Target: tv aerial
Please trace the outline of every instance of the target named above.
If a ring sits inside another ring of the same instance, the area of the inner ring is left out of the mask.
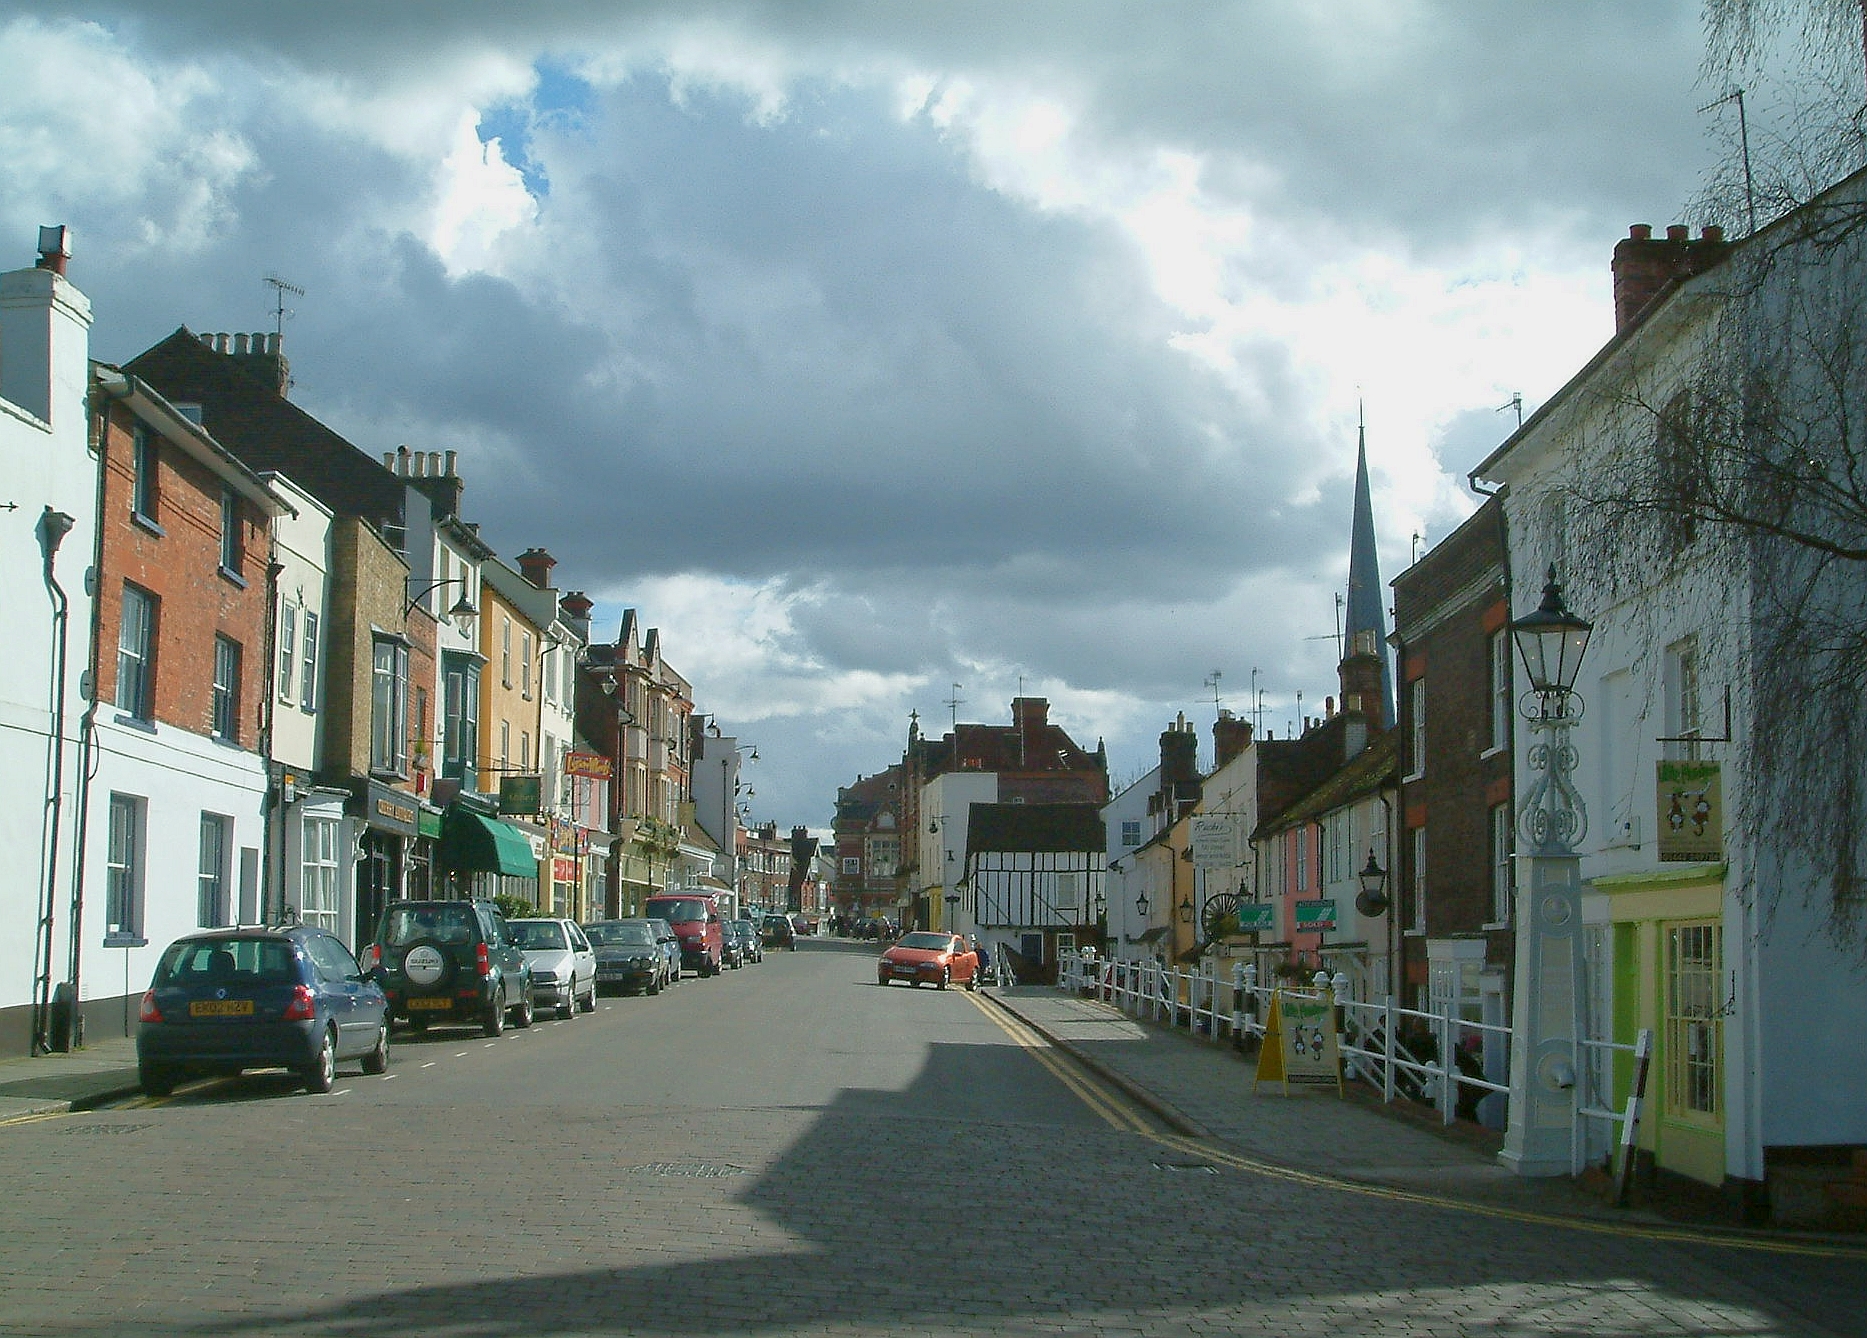
[[[286,297],[288,293],[300,299],[306,297],[306,290],[275,273],[268,273],[263,281],[275,289],[275,335],[282,339],[284,321],[290,315],[296,314],[286,306]]]

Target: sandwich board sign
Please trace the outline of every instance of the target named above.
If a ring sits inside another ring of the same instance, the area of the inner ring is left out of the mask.
[[[1343,1080],[1333,992],[1326,990],[1316,993],[1278,989],[1273,994],[1254,1082],[1280,1081],[1287,1096],[1290,1084],[1334,1084],[1343,1096]]]

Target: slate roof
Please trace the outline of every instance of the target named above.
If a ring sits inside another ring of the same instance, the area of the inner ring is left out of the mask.
[[[1100,856],[1106,852],[1106,835],[1099,805],[1087,803],[1029,804],[974,804],[970,806],[967,829],[967,852],[1094,852]]]
[[[284,474],[336,514],[358,516],[383,529],[400,530],[404,523],[404,483],[393,471],[295,405],[231,355],[217,352],[184,326],[124,365],[125,371],[151,385],[172,404],[200,403],[203,427],[233,455],[255,472],[275,471]]]

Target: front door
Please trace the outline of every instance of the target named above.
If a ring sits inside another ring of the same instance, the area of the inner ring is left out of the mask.
[[[1660,924],[1660,1026],[1657,1041],[1659,1088],[1656,1156],[1659,1166],[1715,1186],[1723,1181],[1725,1168],[1723,1092],[1724,1071],[1722,926],[1718,920],[1695,920]]]

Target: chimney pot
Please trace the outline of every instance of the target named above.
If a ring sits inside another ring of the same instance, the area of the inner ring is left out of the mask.
[[[1652,226],[1644,223],[1630,224],[1629,233],[1629,238],[1638,241],[1650,240],[1652,235]]]
[[[1690,230],[1687,225],[1677,224],[1667,226],[1667,240],[1677,242],[1689,240]]]
[[[450,449],[445,452],[445,473],[447,477],[452,478],[457,476],[457,450]]]
[[[442,456],[439,451],[428,453],[428,467],[429,477],[442,477]]]
[[[396,457],[394,452],[390,451],[383,451],[381,455],[383,466],[392,471],[394,470]]]
[[[40,226],[38,236],[39,259],[36,266],[61,276],[66,274],[67,263],[72,253],[70,246],[70,229],[64,225]]]
[[[1724,228],[1719,225],[1707,225],[1701,229],[1701,239],[1706,242],[1719,243],[1724,242]]]

